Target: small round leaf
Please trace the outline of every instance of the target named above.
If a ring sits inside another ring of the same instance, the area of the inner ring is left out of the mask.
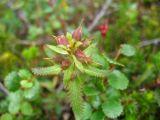
[[[108,76],[108,79],[109,85],[116,89],[118,89],[123,90],[127,88],[128,84],[128,82],[129,82],[127,78],[124,74],[117,70],[112,71]]]
[[[0,118],[0,120],[13,120],[12,115],[8,113],[3,114]]]
[[[21,108],[20,107],[22,114],[27,115],[31,115],[33,111],[31,104],[27,102],[23,102],[25,103],[22,103]]]
[[[16,72],[12,72],[8,74],[5,79],[5,86],[11,91],[16,91],[20,86],[20,82],[19,84],[20,79],[17,73]]]
[[[134,47],[130,45],[124,44],[123,46],[122,44],[121,52],[122,54],[129,57],[129,56],[133,56],[135,53],[135,48]]]
[[[85,87],[84,89],[84,93],[88,96],[94,96],[99,94],[99,91],[92,87]]]
[[[84,120],[89,119],[92,113],[92,108],[90,104],[86,103],[84,103],[83,113],[82,118]]]
[[[123,111],[123,107],[119,101],[111,99],[108,100],[102,104],[102,107],[103,111],[107,117],[111,118],[115,118],[119,116],[122,112]]]
[[[97,110],[99,111],[94,112],[91,117],[91,120],[104,120],[105,116],[104,114],[101,110]]]

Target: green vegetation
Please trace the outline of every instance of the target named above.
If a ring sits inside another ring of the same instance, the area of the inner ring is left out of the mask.
[[[97,0],[93,1],[89,0],[28,0],[4,0],[0,2],[0,120],[143,120],[159,120],[160,102],[160,40],[160,35],[159,8],[160,2],[157,0],[125,0],[121,1],[111,0]]]

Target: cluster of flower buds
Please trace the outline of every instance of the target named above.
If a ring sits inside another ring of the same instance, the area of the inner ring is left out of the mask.
[[[68,46],[68,42],[65,36],[63,35],[57,37],[56,38],[55,36],[57,44],[58,44],[61,45],[59,44],[66,46]]]
[[[82,38],[82,28],[80,25],[72,34],[68,33],[66,35],[54,36],[54,38],[56,41],[57,45],[64,46],[62,47],[66,49],[65,50],[71,55],[74,55],[80,62],[85,63],[87,64],[91,62],[91,58],[84,53],[83,50],[85,48],[89,46],[91,42],[91,38],[88,38],[84,40]],[[61,64],[61,66],[64,70],[65,69],[69,67],[71,62],[66,57],[64,58],[63,56],[59,57],[61,56],[57,56],[53,58],[55,62]]]
[[[100,32],[102,37],[105,38],[108,31],[108,22],[105,23],[100,25],[99,28]]]
[[[62,69],[64,69],[64,70],[68,68],[70,65],[70,61],[67,59],[59,55],[57,56],[56,56],[52,59],[56,62],[54,63],[61,64]]]

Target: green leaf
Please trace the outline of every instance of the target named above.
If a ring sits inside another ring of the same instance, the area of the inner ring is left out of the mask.
[[[66,37],[68,41],[71,46],[74,44],[74,39],[73,41],[72,34],[68,32],[67,31]]]
[[[99,80],[99,78],[96,78],[94,81],[94,82],[96,86],[94,87],[98,88],[96,89],[102,92],[105,91],[106,87],[105,82],[104,84],[104,80]]]
[[[119,116],[120,116],[120,115],[123,111],[123,107],[119,101],[114,99],[108,99],[107,101],[102,104],[102,107],[103,111],[107,117],[111,118],[115,118]]]
[[[31,60],[38,56],[39,52],[38,48],[34,46],[33,46],[29,48],[25,48],[22,52],[22,54],[25,59],[26,60],[30,61]]]
[[[84,89],[84,93],[88,96],[94,96],[99,94],[99,91],[92,87],[85,87]]]
[[[23,104],[22,102],[21,108],[20,108],[23,115],[30,115],[34,112],[33,111],[31,104],[28,102],[24,102]]]
[[[42,68],[44,67],[40,68],[33,68],[32,70],[34,74],[39,75],[56,75],[60,73],[61,71],[61,67],[58,65],[53,65],[55,66],[46,67]]]
[[[84,53],[88,56],[90,56],[94,54],[96,50],[95,47],[96,49],[96,43],[94,43],[90,45],[84,50]]]
[[[106,60],[104,56],[97,52],[98,53],[96,53],[93,55],[92,56],[93,61],[101,65],[105,68],[108,68],[108,62],[106,62]]]
[[[120,99],[121,97],[120,91],[116,89],[115,89],[112,87],[108,87],[106,93],[107,98],[112,99]]]
[[[112,71],[108,76],[108,79],[109,85],[116,89],[118,89],[123,90],[127,88],[129,82],[127,78],[124,74],[117,70]]]
[[[74,113],[76,120],[80,120],[80,119],[82,116],[83,112],[83,108],[84,104],[83,105],[82,90],[82,81],[78,79],[77,79],[70,81],[70,82],[67,88],[68,90],[68,94],[72,109]]]
[[[69,53],[67,51],[60,47],[55,46],[51,45],[47,45],[48,48],[58,53],[66,55]]]
[[[44,51],[47,56],[47,57],[51,58],[57,54],[57,53],[53,51],[47,47],[45,47]]]
[[[31,72],[25,69],[21,69],[20,71],[19,69],[18,75],[22,78],[27,80],[32,78],[32,74],[30,73]]]
[[[105,115],[104,114],[101,110],[98,110],[94,112],[91,117],[91,120],[104,120],[105,119]]]
[[[5,78],[5,82],[4,80],[5,85],[10,91],[14,91],[18,90],[18,89],[20,86],[20,79],[17,73],[18,72],[13,72],[9,73]]]
[[[20,83],[23,89],[24,88],[31,88],[33,85],[33,83],[26,80],[22,80]]]
[[[106,70],[102,70],[92,66],[87,66],[89,67],[84,68],[84,72],[89,75],[97,77],[104,77],[108,75],[108,71]]]
[[[116,62],[118,61],[113,60],[106,56],[105,55],[105,59],[111,64],[122,66],[125,66],[123,64]]]
[[[87,103],[84,103],[83,113],[82,116],[82,120],[84,120],[89,119],[91,115],[93,110],[92,109],[91,105]]]
[[[84,70],[84,68],[81,62],[77,60],[77,58],[73,55],[72,55],[75,65],[82,73]]]
[[[39,96],[40,90],[40,86],[38,81],[34,81],[34,86],[33,84],[32,88],[28,89],[25,90],[23,95],[24,95],[25,98],[29,100],[34,100],[38,98]]]
[[[121,53],[124,55],[130,57],[128,56],[133,56],[135,53],[135,48],[132,46],[127,44],[123,44],[121,49]]]
[[[91,102],[92,106],[96,109],[98,109],[101,104],[101,101],[100,96],[91,96]]]
[[[2,114],[0,118],[0,120],[13,120],[12,115],[8,113],[4,113],[6,114]]]
[[[9,102],[8,111],[13,114],[17,114],[19,112],[21,99],[21,91],[17,91],[13,93],[10,93],[9,96]]]

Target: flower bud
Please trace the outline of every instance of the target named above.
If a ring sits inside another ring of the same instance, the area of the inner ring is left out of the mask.
[[[80,26],[72,33],[72,37],[76,40],[80,40],[82,36],[82,27]]]
[[[56,40],[57,44],[67,46],[68,44],[67,38],[63,35],[56,37]]]
[[[84,54],[84,52],[79,49],[77,49],[75,53],[75,56],[82,62],[87,63],[91,62],[91,59]]]
[[[68,60],[63,60],[61,64],[62,69],[64,69],[64,70],[68,68],[70,65],[70,61]]]
[[[58,64],[61,64],[64,59],[62,56],[56,55],[58,56],[53,57],[54,62]]]
[[[107,23],[105,24],[101,24],[99,27],[99,31],[100,29],[101,35],[102,37],[106,37],[106,33],[108,32],[108,24]]]

